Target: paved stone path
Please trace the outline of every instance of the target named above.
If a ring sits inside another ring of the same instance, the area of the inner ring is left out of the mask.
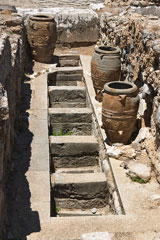
[[[33,232],[40,232],[42,221],[48,222],[50,215],[50,188],[49,155],[48,132],[48,116],[47,93],[47,78],[46,74],[43,74],[32,80],[25,81],[24,86],[24,95],[22,107],[20,126],[17,132],[17,137],[13,157],[13,169],[9,179],[8,190],[8,239],[26,239],[26,236]]]

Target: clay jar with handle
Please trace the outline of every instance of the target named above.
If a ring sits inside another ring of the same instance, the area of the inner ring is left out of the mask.
[[[120,143],[127,144],[130,138],[135,126],[137,113],[139,104],[139,99],[137,86],[136,85],[129,82],[125,82],[118,81],[114,82],[105,83],[104,88],[102,107],[102,117],[103,127],[105,130],[107,137],[108,143],[111,144],[116,143]]]
[[[29,19],[27,23],[27,33],[28,41],[31,47],[32,51],[32,55],[35,60],[39,62],[48,63],[52,60],[52,59],[57,37],[56,30],[56,23],[53,16],[49,15],[45,15],[39,14],[38,15],[34,15],[29,17]]]
[[[113,81],[118,81],[120,78],[121,65],[120,56],[120,51],[118,48],[110,46],[98,46],[100,47],[96,47],[94,53],[92,57],[91,64],[91,75],[93,83],[94,88],[96,93],[96,99],[101,102],[102,100],[102,91],[105,83]]]

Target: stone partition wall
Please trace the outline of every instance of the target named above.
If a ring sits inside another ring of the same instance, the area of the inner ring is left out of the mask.
[[[22,16],[25,16],[25,21],[26,25],[29,15],[42,14],[49,14],[53,16],[55,18],[57,34],[57,38],[56,45],[65,46],[72,46],[74,47],[79,46],[83,46],[95,44],[99,38],[99,20],[98,16],[96,12],[90,9],[79,9],[69,8],[64,8],[60,7],[62,8],[41,8],[34,9],[30,8],[24,9],[26,8],[17,8],[18,14]]]
[[[122,69],[121,80],[127,80],[134,83],[138,86],[140,94],[140,101],[139,116],[142,121],[141,127],[151,127],[152,139],[148,139],[148,143],[145,147],[151,160],[157,174],[158,181],[160,182],[160,160],[159,155],[160,149],[159,145],[160,137],[160,66],[160,19],[154,16],[143,16],[137,13],[136,14],[137,8],[128,7],[128,10],[121,8],[121,11],[116,14],[111,12],[105,12],[101,17],[101,40],[99,44],[118,46],[121,51],[121,57]]]
[[[97,4],[102,3],[102,4],[106,1],[104,0],[78,0],[80,1],[74,0],[27,0],[29,1],[17,0],[13,2],[13,0],[2,0],[2,3],[13,5],[13,3],[16,7],[29,7],[38,8],[43,7],[47,8],[54,7],[66,7],[83,8],[87,8],[92,4]]]
[[[139,7],[137,6],[144,7],[155,5],[159,6],[160,4],[159,0],[106,0],[105,3],[110,5],[119,6],[117,5],[121,6],[119,5],[124,6],[130,6],[128,5]]]
[[[24,79],[24,71],[25,51],[24,46],[25,38],[23,24],[23,20],[15,15],[5,13],[0,15],[1,21],[1,25],[0,30],[1,34],[0,41],[0,239],[3,239],[4,230],[4,223],[6,219],[7,204],[6,201],[6,184],[8,175],[10,170],[12,166],[11,159],[11,155],[16,135],[16,132],[14,126],[16,117],[18,117],[19,106],[21,99],[22,86],[22,82]]]

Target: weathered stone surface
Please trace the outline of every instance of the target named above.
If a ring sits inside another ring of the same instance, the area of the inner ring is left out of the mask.
[[[82,81],[83,71],[82,73],[82,68],[77,68],[77,70],[69,69],[65,69],[65,67],[64,66],[63,71],[60,67],[58,71],[58,66],[55,71],[48,73],[48,76],[49,86],[77,86],[77,81]]]
[[[111,238],[108,232],[93,232],[91,233],[87,233],[82,235],[81,240],[111,240]]]
[[[151,137],[150,129],[148,128],[141,128],[136,139],[135,139],[133,143],[132,141],[132,144],[136,143],[140,143],[146,139],[148,139],[148,141]]]
[[[59,204],[64,208],[66,207],[66,203],[68,203],[68,207],[67,208],[73,207],[74,208],[80,208],[82,207],[81,203],[85,204],[85,200],[86,202],[86,206],[82,208],[92,208],[94,203],[96,204],[94,207],[99,207],[103,202],[103,206],[107,204],[108,191],[107,188],[106,178],[104,173],[99,173],[77,174],[79,175],[62,173],[58,174],[56,173],[51,177],[52,187],[52,192],[54,197]],[[92,206],[90,206],[89,202],[90,200],[90,202]],[[78,200],[80,200],[80,203],[78,203]],[[64,202],[64,207],[63,205]]]
[[[86,154],[96,154],[96,156],[99,149],[99,146],[97,141],[95,137],[93,136],[59,136],[53,137],[55,136],[50,136],[50,140],[51,154],[53,154],[55,156],[70,156],[83,155],[83,156]]]
[[[133,146],[127,145],[118,145],[110,147],[107,150],[108,157],[109,155],[110,157],[118,159],[122,161],[125,160],[134,159],[136,155],[135,149],[133,148],[131,147]]]
[[[92,113],[91,109],[87,108],[72,108],[74,109],[68,108],[50,108],[49,110],[51,129],[52,127],[52,133],[53,135],[64,134],[64,135],[69,133],[71,135],[91,135],[92,129]]]
[[[61,86],[51,87],[50,85],[49,90],[49,98],[51,107],[65,107],[63,108],[72,107],[85,107],[86,105],[86,92],[84,87],[70,86]]]
[[[91,109],[87,108],[76,108],[72,109],[68,108],[59,108],[53,109],[55,108],[51,108],[49,109],[50,121],[52,123],[63,123],[67,122],[72,123],[81,123],[79,122],[87,123],[91,123],[92,121],[92,113]]]
[[[52,162],[55,168],[65,167],[72,167],[70,168],[76,167],[93,166],[97,165],[99,153],[98,154],[99,147],[98,143],[95,137],[91,136],[55,136],[57,137],[50,136],[50,146],[51,152]]]
[[[58,66],[61,67],[71,67],[80,66],[80,57],[79,55],[69,54],[60,54],[58,57]]]
[[[46,13],[50,13],[54,16],[57,23],[57,43],[64,44],[62,45],[67,45],[78,46],[87,43],[96,43],[99,37],[99,19],[97,13],[89,9],[76,9],[76,11],[75,12],[73,8],[55,8],[31,9],[22,9],[18,8],[18,13],[22,15],[31,15],[36,14],[42,12],[46,14]]]
[[[127,174],[131,177],[137,177],[141,179],[145,182],[148,182],[150,180],[151,176],[151,167],[146,166],[145,164],[139,163],[138,163],[131,161],[128,165],[128,172]]]

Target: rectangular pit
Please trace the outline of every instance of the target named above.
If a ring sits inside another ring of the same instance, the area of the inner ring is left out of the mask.
[[[63,168],[68,167],[66,168],[93,166],[98,165],[99,147],[98,143],[95,137],[93,136],[50,136],[50,143],[51,159],[55,169],[58,168]]]
[[[92,113],[91,109],[87,108],[72,108],[74,109],[68,108],[49,108],[50,124],[51,130],[51,134],[55,135],[54,136],[62,134],[79,135],[91,135],[92,133]]]
[[[82,108],[86,107],[86,92],[84,87],[72,86],[50,86],[49,89],[49,99],[50,107],[57,108]]]
[[[80,57],[79,55],[69,54],[62,54],[58,56],[58,67],[74,67],[79,66],[81,65],[80,61]]]
[[[82,67],[57,67],[55,72],[48,73],[48,82],[49,86],[77,86],[78,84],[78,82],[82,82],[83,80],[83,71]]]

